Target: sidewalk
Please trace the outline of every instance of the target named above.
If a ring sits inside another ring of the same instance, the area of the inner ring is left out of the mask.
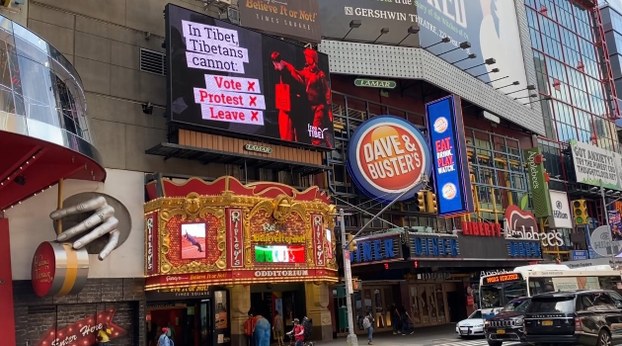
[[[412,346],[431,344],[434,340],[441,339],[445,340],[454,338],[458,340],[455,334],[455,324],[446,324],[448,325],[420,328],[416,328],[414,334],[410,335],[394,335],[390,332],[385,332],[374,334],[373,345],[380,346],[401,346],[405,345]],[[346,345],[346,337],[342,337],[330,341],[318,342],[314,342],[315,345],[322,346],[341,346]],[[358,335],[358,342],[360,346],[367,345],[367,336],[362,334]]]

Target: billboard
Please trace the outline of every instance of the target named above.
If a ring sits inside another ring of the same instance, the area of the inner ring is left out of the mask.
[[[327,56],[316,51],[263,35],[168,3],[166,10],[168,81],[168,108],[170,121],[182,126],[197,128],[255,138],[262,137],[321,148],[330,148],[334,147],[329,69]]]
[[[351,178],[359,189],[372,199],[389,202],[406,200],[411,198],[428,182],[431,164],[430,152],[426,140],[419,130],[411,123],[404,119],[388,115],[381,115],[369,119],[358,126],[351,138],[348,145],[347,168]]]
[[[273,2],[262,0],[240,0],[238,3],[241,24],[246,27],[258,29],[263,31],[285,36],[296,38],[306,42],[319,42],[321,39],[320,24],[318,16],[318,5],[317,0],[282,0]]]
[[[622,156],[614,152],[603,149],[589,144],[571,140],[570,145],[577,182],[595,186],[601,186],[607,189],[612,189],[622,191]]]
[[[466,151],[462,116],[459,105],[459,99],[454,96],[449,96],[426,104],[428,131],[431,143],[432,159],[432,165],[434,169],[435,185],[439,215],[445,216],[467,212],[473,210],[473,199],[466,158]]]
[[[486,0],[422,1],[334,0],[318,0],[320,9],[320,18],[323,36],[327,38],[360,42],[374,42],[384,44],[427,48],[432,53],[449,62],[453,62],[465,58],[471,52],[478,56],[473,59],[467,59],[455,65],[462,69],[481,64],[488,58],[494,58],[497,62],[493,65],[483,65],[467,71],[473,75],[485,74],[494,68],[499,68],[499,73],[484,75],[479,78],[487,82],[503,77],[503,79],[490,83],[494,87],[505,86],[519,80],[520,85],[504,87],[503,92],[526,89],[526,76],[520,42],[518,23],[513,1],[501,0]],[[467,50],[459,49],[445,53],[467,40],[471,45]],[[436,44],[445,36],[451,38],[449,43]],[[514,98],[526,96],[526,91],[511,94]],[[421,30],[415,35],[410,27],[417,27]],[[357,22],[350,24],[353,19]]]

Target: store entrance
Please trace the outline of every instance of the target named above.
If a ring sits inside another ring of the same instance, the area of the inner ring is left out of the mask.
[[[170,335],[176,346],[199,346],[210,345],[227,346],[231,344],[231,338],[228,313],[229,307],[229,299],[228,292],[225,288],[203,293],[200,298],[194,299],[174,300],[168,293],[152,296],[153,300],[147,300],[146,315],[147,346],[157,346],[157,341],[162,333],[162,328],[166,327],[170,329]]]
[[[302,284],[285,284],[281,285],[254,285],[251,290],[251,309],[256,314],[260,314],[273,323],[273,318],[277,309],[282,316],[286,332],[293,327],[292,322],[294,318],[302,319],[306,314],[306,304],[304,288]]]
[[[147,325],[148,345],[152,346],[157,346],[157,341],[162,332],[162,328],[166,327],[170,329],[170,336],[176,345],[183,346],[195,346],[211,344],[213,339],[212,330],[213,316],[210,299],[202,299],[204,300],[156,304],[148,304],[147,309]]]

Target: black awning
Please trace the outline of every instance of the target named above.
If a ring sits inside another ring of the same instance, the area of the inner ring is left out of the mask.
[[[233,164],[246,165],[254,167],[261,168],[287,171],[292,170],[305,175],[320,173],[327,170],[330,170],[330,166],[305,164],[300,162],[281,160],[270,157],[261,157],[249,155],[245,155],[200,148],[185,146],[173,143],[161,143],[146,150],[147,154],[163,156],[165,160],[172,158],[188,159],[198,161],[204,164],[212,162],[227,164]]]

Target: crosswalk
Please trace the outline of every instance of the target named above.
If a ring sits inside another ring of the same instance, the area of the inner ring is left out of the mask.
[[[435,342],[426,344],[426,346],[489,346],[485,339],[469,340],[455,339],[451,340],[449,339],[440,339]],[[525,344],[518,342],[504,342],[502,346],[520,346]]]

